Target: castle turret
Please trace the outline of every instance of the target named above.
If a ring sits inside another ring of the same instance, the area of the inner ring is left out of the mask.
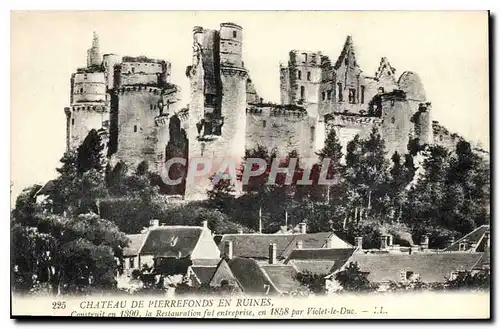
[[[221,23],[219,31],[211,30],[196,26],[193,30],[193,64],[187,68],[186,72],[191,81],[191,97],[189,107],[189,159],[202,157],[211,159],[212,168],[217,168],[221,161],[229,159],[240,162],[245,153],[245,136],[248,74],[243,66],[242,55],[242,28],[234,23]],[[206,198],[207,189],[211,188],[209,179],[210,173],[196,181],[186,186],[186,199]]]
[[[96,32],[93,32],[93,37],[92,44],[91,48],[88,49],[87,54],[87,67],[100,66],[102,63],[102,58],[100,53],[99,42],[99,38]]]

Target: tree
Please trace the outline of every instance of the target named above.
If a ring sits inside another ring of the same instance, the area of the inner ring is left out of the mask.
[[[344,291],[349,292],[370,292],[374,291],[378,289],[378,285],[370,282],[367,278],[367,273],[361,272],[357,263],[355,262],[351,262],[341,271],[335,274],[335,280],[340,284]]]
[[[307,271],[297,273],[296,278],[299,283],[304,287],[310,292],[314,294],[325,294],[326,290],[325,287],[325,276],[327,273],[322,274],[320,273],[314,273]]]
[[[82,143],[77,150],[77,168],[79,173],[82,174],[87,171],[93,169],[98,172],[102,172],[104,165],[104,156],[103,152],[104,148],[101,138],[96,130],[92,129],[88,134]]]
[[[325,141],[325,146],[317,154],[319,157],[320,163],[323,164],[324,160],[327,159],[329,160],[328,168],[320,168],[327,171],[326,179],[330,179],[335,181],[334,186],[326,186],[326,197],[327,201],[334,200],[338,199],[342,190],[342,183],[343,171],[344,167],[341,162],[343,158],[342,147],[336,133],[336,129],[331,129]]]
[[[28,226],[16,222],[11,229],[13,257],[12,258],[15,277],[15,288],[23,292],[27,292],[41,283],[48,285],[52,293],[72,293],[88,291],[88,289],[108,290],[115,287],[116,258],[122,258],[122,251],[129,241],[126,237],[112,222],[100,218],[95,214],[83,214],[72,217],[64,217],[40,212],[37,216],[37,225]]]

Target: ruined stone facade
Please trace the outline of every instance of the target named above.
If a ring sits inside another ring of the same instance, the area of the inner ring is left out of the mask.
[[[98,131],[106,145],[106,149],[112,164],[122,162],[134,171],[141,162],[146,161],[153,172],[159,172],[165,160],[165,149],[170,139],[169,128],[169,119],[177,110],[179,88],[170,82],[171,64],[163,60],[151,59],[143,56],[137,57],[124,57],[113,54],[100,55],[98,36],[94,34],[92,46],[87,53],[87,67],[78,69],[71,77],[71,85],[70,106],[65,108],[67,119],[67,149],[75,149],[82,143],[90,130],[94,129]]]
[[[312,158],[323,147],[326,136],[331,129],[335,129],[344,148],[357,135],[365,138],[376,125],[385,140],[389,157],[395,152],[406,153],[409,138],[417,138],[422,145],[441,141],[447,145],[453,144],[452,136],[448,137],[441,126],[431,120],[431,104],[427,101],[422,83],[416,73],[406,72],[397,77],[395,69],[384,56],[374,75],[367,75],[359,67],[352,38],[348,36],[337,60],[333,63],[329,57],[319,52],[296,50],[290,51],[288,63],[279,66],[281,104],[265,103],[259,95],[243,62],[243,28],[233,23],[222,23],[218,30],[193,27],[193,61],[186,69],[186,75],[190,82],[190,96],[188,108],[179,108],[179,88],[170,82],[171,65],[167,61],[142,57],[124,57],[112,54],[100,55],[99,41],[96,35],[88,52],[87,67],[79,69],[71,77],[71,105],[65,109],[67,117],[67,149],[77,148],[91,129],[97,129],[106,143],[110,163],[122,162],[134,171],[143,160],[147,162],[151,171],[162,175],[165,162],[174,157],[186,158],[186,166],[176,173],[184,176],[191,160],[198,158],[211,158],[216,170],[227,157],[239,163],[247,150],[262,146],[275,150],[283,157],[295,150],[302,158]],[[185,182],[181,189],[167,190],[167,193],[182,194],[189,199],[205,198],[211,182],[205,177],[204,181]]]
[[[432,144],[432,130],[430,116],[430,103],[427,103],[423,86],[416,74],[412,72],[404,72],[397,80],[396,71],[385,57],[381,59],[379,67],[373,76],[366,75],[358,65],[355,49],[352,38],[348,36],[341,52],[335,63],[320,52],[290,51],[288,65],[280,67],[281,104],[292,104],[304,107],[314,123],[309,128],[317,133],[312,139],[316,141],[310,146],[317,150],[321,148],[330,129],[336,129],[341,143],[345,147],[357,134],[365,138],[375,125],[377,127],[385,140],[389,157],[393,152],[406,153],[409,138],[418,138],[422,144]]]

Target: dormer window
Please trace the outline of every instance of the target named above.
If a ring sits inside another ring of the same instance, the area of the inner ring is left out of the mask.
[[[459,251],[466,251],[467,249],[467,243],[463,242],[461,243],[459,243]]]
[[[404,269],[400,271],[400,281],[410,281],[412,278],[414,274],[415,273],[411,270]]]
[[[301,80],[301,71],[298,71],[298,80]]]
[[[171,246],[175,246],[177,244],[178,238],[177,236],[173,236],[170,242]]]
[[[237,31],[233,31],[232,34],[233,32],[233,38],[236,38],[237,36]]]

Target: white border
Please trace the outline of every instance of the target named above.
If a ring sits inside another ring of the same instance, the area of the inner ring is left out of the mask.
[[[410,1],[392,0],[349,0],[319,3],[308,1],[287,0],[280,3],[274,3],[254,0],[245,2],[226,0],[199,1],[188,0],[157,3],[147,0],[123,0],[112,3],[99,0],[88,0],[84,2],[52,1],[54,0],[34,1],[18,0],[14,2],[8,1],[1,2],[0,21],[2,39],[5,43],[0,52],[5,68],[10,68],[10,56],[9,49],[6,45],[10,42],[10,10],[148,10],[485,10],[490,9],[492,15],[498,14],[499,0],[472,1],[460,0],[449,1],[427,0]],[[0,91],[4,105],[0,112],[2,128],[0,132],[2,139],[0,146],[5,158],[10,158],[10,74],[3,74]],[[1,273],[3,291],[0,296],[3,300],[4,315],[2,319],[2,328],[10,328],[17,324],[13,320],[9,320],[10,314],[10,280],[8,272],[8,258],[4,257],[4,269]],[[5,226],[2,231],[4,256],[10,251],[9,236],[9,223],[10,199],[9,192],[6,188],[2,190],[1,205],[5,215],[3,222]],[[342,327],[382,325],[400,326],[402,323],[366,323],[352,322],[342,323],[333,322],[315,324],[324,327]],[[2,161],[2,178],[1,185],[6,187],[10,180],[10,162]],[[71,326],[102,328],[112,323],[82,322],[84,323],[72,323]],[[35,325],[51,329],[54,325],[66,327],[67,323],[43,323]],[[258,325],[289,326],[293,322],[279,323],[263,323]],[[254,323],[240,322],[224,322],[228,325],[254,325]],[[187,326],[206,325],[206,322],[182,323]],[[144,326],[145,323],[134,322],[128,325],[120,323],[121,326]],[[491,95],[498,97],[498,83],[494,90],[489,91]],[[435,323],[428,326],[456,325],[456,323]],[[176,325],[172,322],[162,323],[156,322],[150,324],[169,325]],[[492,130],[493,136],[492,141],[498,140],[496,130]],[[494,44],[498,44],[498,34],[494,32]],[[499,118],[496,114],[494,125],[499,127]],[[26,328],[33,327],[34,323],[22,324]],[[496,237],[498,223],[494,225],[494,236]],[[496,194],[492,205],[499,204]],[[406,323],[406,325],[415,327],[419,324]],[[499,185],[496,178],[492,186]],[[467,326],[475,326],[475,323],[466,323]],[[495,77],[496,70],[489,73]],[[494,149],[490,148],[492,155],[495,156]],[[208,322],[214,326],[220,323]],[[497,313],[496,307],[492,314]],[[301,322],[295,325],[305,325]],[[493,109],[497,107],[495,102]],[[493,304],[498,306],[498,302]]]

